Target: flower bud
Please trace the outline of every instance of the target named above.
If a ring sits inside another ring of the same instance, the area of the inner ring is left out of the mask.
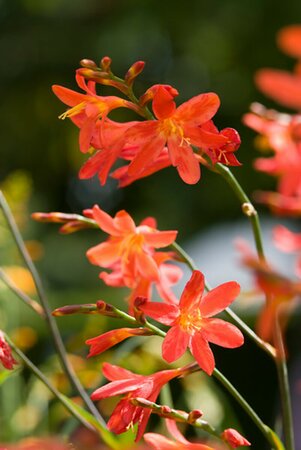
[[[100,62],[100,67],[106,72],[110,72],[111,62],[112,64],[112,59],[110,57],[106,56],[102,58]]]
[[[125,76],[125,81],[127,85],[131,86],[133,83],[136,77],[143,71],[145,64],[145,62],[143,61],[137,61],[130,67]]]
[[[251,444],[248,440],[243,437],[239,432],[232,428],[227,428],[221,435],[222,439],[228,443],[232,448],[234,448],[242,446],[250,446]]]
[[[80,65],[85,68],[91,68],[91,69],[95,68],[95,69],[97,68],[97,64],[92,60],[88,59],[83,59],[80,61]]]
[[[52,315],[57,317],[60,316],[76,314],[96,314],[98,313],[97,306],[94,304],[81,304],[79,305],[69,305],[65,306],[55,309],[52,313]]]
[[[188,423],[193,424],[201,417],[203,416],[203,412],[200,410],[196,409],[189,412],[188,417]]]

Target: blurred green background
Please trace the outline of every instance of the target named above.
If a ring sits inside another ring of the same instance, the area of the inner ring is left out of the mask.
[[[220,129],[228,126],[236,128],[241,135],[243,143],[237,155],[244,166],[232,169],[250,194],[255,188],[267,189],[274,187],[274,181],[252,170],[251,163],[255,156],[253,141],[254,133],[242,126],[241,119],[252,101],[260,101],[269,106],[276,106],[257,91],[253,83],[254,71],[265,66],[292,69],[293,61],[276,49],[275,34],[282,26],[301,21],[301,4],[299,0],[286,2],[271,0],[191,0],[185,1],[127,0],[0,0],[0,51],[1,55],[0,88],[1,92],[0,113],[1,158],[0,181],[14,207],[25,238],[31,242],[37,263],[48,291],[52,307],[70,303],[92,302],[100,298],[122,297],[124,293],[112,293],[98,279],[98,269],[86,262],[85,251],[99,241],[99,234],[84,232],[69,236],[59,236],[55,226],[32,223],[28,218],[32,211],[53,211],[78,212],[97,203],[110,214],[125,208],[138,222],[146,216],[156,216],[160,229],[178,229],[180,242],[213,223],[235,219],[241,214],[239,204],[221,179],[203,169],[202,181],[193,187],[183,184],[174,169],[167,169],[121,190],[112,179],[102,188],[96,179],[79,181],[76,174],[85,158],[78,150],[78,131],[70,122],[57,120],[66,107],[52,94],[51,84],[59,84],[77,90],[74,73],[82,57],[98,61],[105,55],[112,57],[114,74],[122,76],[135,60],[145,60],[147,65],[137,84],[138,95],[155,82],[174,85],[180,92],[179,103],[202,92],[214,91],[221,97],[221,107],[214,121]],[[236,353],[221,364],[229,375],[253,401],[267,421],[274,421],[274,370],[269,361],[248,345],[241,353],[243,363],[238,363]],[[31,395],[37,408],[37,398],[43,398],[24,385],[24,378],[16,376],[6,386],[15,386],[1,395],[1,407],[3,412],[0,439],[9,440],[55,428],[55,423],[34,421],[26,427],[17,427],[23,421],[19,403]],[[45,329],[31,312],[20,306],[16,298],[2,287],[0,303],[0,319],[7,330],[16,333],[19,328],[29,325],[40,338],[28,345],[30,355],[38,363],[48,367],[52,357],[52,349]],[[68,318],[59,321],[69,349],[82,357],[87,353],[83,341],[112,325],[102,321]],[[8,266],[19,263],[13,243],[2,225],[1,244],[1,264]],[[258,362],[247,377],[238,368],[255,356]],[[260,438],[247,419],[237,413],[249,436]],[[99,366],[99,360],[91,363],[93,373]],[[39,412],[49,404],[41,400]],[[97,385],[98,379],[93,383],[87,380],[86,386]],[[237,408],[230,401],[231,412]],[[134,369],[137,360],[128,364]],[[107,89],[100,87],[99,92],[105,93]],[[265,382],[272,380],[267,390]],[[252,392],[256,380],[256,393]]]

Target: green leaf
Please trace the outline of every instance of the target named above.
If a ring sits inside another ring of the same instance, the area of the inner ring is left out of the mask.
[[[73,401],[64,395],[62,393],[61,395],[64,399],[66,403],[70,404],[70,407],[74,410],[88,423],[97,431],[98,431],[101,437],[106,444],[112,449],[117,450],[123,447],[123,443],[118,441],[115,435],[112,433],[100,423],[97,420],[93,415],[84,409]]]

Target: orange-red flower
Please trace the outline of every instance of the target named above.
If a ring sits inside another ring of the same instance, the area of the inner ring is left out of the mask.
[[[172,379],[179,376],[183,373],[182,369],[165,370],[146,376],[139,375],[117,366],[112,365],[108,363],[103,363],[103,375],[112,382],[97,389],[91,396],[92,400],[100,400],[109,397],[122,394],[126,394],[119,402],[115,408],[107,424],[109,429],[113,432],[117,434],[123,433],[137,423],[138,425],[136,440],[137,442],[143,436],[147,423],[151,413],[151,410],[133,405],[130,400],[137,397],[144,398],[150,401],[155,402],[159,394],[162,387]]]
[[[163,358],[168,362],[172,362],[182,356],[186,349],[188,347],[201,368],[211,376],[215,366],[215,362],[214,357],[209,345],[209,342],[228,348],[234,348],[242,345],[244,341],[243,335],[238,328],[231,324],[220,319],[211,317],[222,311],[233,302],[240,292],[239,284],[233,281],[222,284],[203,296],[204,288],[204,277],[202,273],[198,271],[194,271],[181,296],[179,305],[150,302],[140,306],[141,310],[151,317],[160,322],[171,327],[163,341],[162,352]]]
[[[95,89],[95,81],[90,81],[86,82],[85,78],[81,75],[77,73],[76,78],[78,86],[85,91],[85,94],[74,91],[58,85],[53,85],[52,89],[55,94],[62,102],[71,107],[59,117],[63,119],[69,117],[76,125],[80,127],[80,131],[79,142],[81,151],[85,153],[88,151],[95,138],[97,147],[99,147],[100,132],[99,128],[100,124],[99,119],[104,119],[111,110],[121,107],[127,107],[136,110],[136,106],[132,103],[116,96],[98,96]]]
[[[296,266],[296,272],[299,277],[301,277],[301,233],[297,233],[290,231],[286,226],[279,225],[274,228],[273,233],[274,241],[276,246],[283,251],[288,253],[295,252],[299,253]]]
[[[278,189],[280,194],[287,196],[301,196],[301,115],[295,115],[281,114],[274,111],[267,110],[261,105],[255,104],[253,108],[256,112],[247,114],[243,117],[244,123],[259,133],[263,136],[268,147],[274,151],[274,156],[267,158],[260,158],[256,160],[255,165],[256,169],[278,177],[279,181]]]
[[[11,349],[7,342],[6,341],[3,333],[0,329],[0,361],[5,368],[9,370],[13,370],[14,369],[14,365],[18,364],[16,360],[13,357]]]
[[[156,85],[149,89],[145,95],[148,100],[152,99],[152,107],[156,120],[149,120],[138,123],[129,128],[126,134],[126,138],[129,144],[141,146],[129,166],[128,171],[129,176],[136,176],[144,172],[158,157],[166,145],[171,164],[176,167],[181,178],[188,184],[194,184],[200,180],[200,168],[199,161],[192,149],[192,145],[205,150],[220,147],[227,144],[228,140],[226,136],[202,129],[202,125],[209,121],[216,113],[220,104],[218,96],[213,93],[200,94],[185,102],[177,108],[173,98],[179,94],[172,86]]]
[[[301,294],[301,282],[291,280],[276,270],[266,261],[260,261],[251,251],[248,246],[244,241],[239,241],[238,247],[242,254],[242,263],[253,272],[256,287],[265,294],[266,298],[265,304],[260,312],[257,322],[256,327],[258,335],[265,341],[277,344],[275,338],[276,320],[280,324],[282,331],[285,329],[291,308],[294,306],[294,300]]]
[[[256,74],[255,79],[256,85],[263,93],[279,103],[287,107],[299,110],[301,109],[301,71],[300,67],[301,53],[301,25],[291,25],[280,30],[277,36],[277,43],[281,50],[291,56],[297,58],[299,62],[292,73],[287,71],[267,68],[259,70]]]
[[[160,277],[158,266],[153,256],[154,249],[165,247],[173,243],[177,235],[177,231],[157,231],[154,219],[150,218],[146,219],[137,227],[130,215],[125,211],[119,211],[114,218],[107,214],[96,205],[93,209],[84,212],[92,217],[98,224],[101,229],[111,236],[106,241],[88,250],[87,257],[91,263],[102,267],[114,269],[117,265],[119,269],[116,273],[121,275],[124,285],[130,287],[136,286],[137,280],[141,278],[152,281],[158,281]],[[102,279],[109,278],[102,275]]]

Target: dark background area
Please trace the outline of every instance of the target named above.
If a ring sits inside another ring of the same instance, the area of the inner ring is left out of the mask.
[[[274,180],[254,172],[251,166],[256,154],[254,147],[254,133],[242,125],[241,118],[253,101],[261,101],[271,108],[276,106],[257,91],[253,82],[254,71],[265,66],[292,69],[294,61],[279,52],[275,43],[275,34],[281,27],[301,21],[301,4],[299,0],[284,2],[268,0],[194,0],[185,2],[149,0],[0,0],[0,118],[1,155],[0,183],[19,170],[30,180],[31,194],[28,199],[27,216],[35,210],[50,211],[80,212],[96,203],[112,214],[121,209],[126,209],[138,222],[146,216],[156,216],[160,229],[179,229],[179,242],[187,240],[194,234],[214,223],[235,219],[241,214],[239,204],[221,178],[203,168],[201,182],[194,186],[188,186],[181,181],[173,167],[119,190],[114,180],[110,180],[104,188],[100,186],[97,179],[78,181],[77,173],[85,158],[78,150],[78,130],[69,122],[56,119],[66,108],[52,93],[51,84],[58,84],[78,90],[74,78],[75,69],[79,67],[79,59],[88,58],[98,62],[105,55],[112,57],[114,74],[122,76],[134,61],[146,60],[146,67],[136,86],[138,94],[153,84],[162,83],[171,84],[179,90],[178,104],[199,93],[213,91],[220,96],[221,106],[214,120],[219,129],[229,126],[238,129],[242,139],[242,145],[237,155],[243,166],[232,170],[249,194],[256,189],[270,189],[275,185]],[[98,269],[86,262],[85,251],[99,241],[99,234],[85,232],[70,236],[58,236],[55,226],[24,222],[22,230],[27,239],[36,239],[42,242],[44,254],[37,263],[49,292],[53,307],[69,303],[92,302],[109,293],[97,279]],[[267,421],[272,423],[274,416],[275,370],[262,354],[259,358],[256,350],[249,346],[241,352],[242,363],[229,354],[229,359],[217,356],[220,366],[242,390]],[[94,334],[85,335],[81,320],[69,320],[64,327],[65,337],[70,337],[75,330],[82,330],[77,342]],[[240,417],[248,436],[256,433],[244,417]],[[14,323],[7,319],[11,328],[18,326],[28,319],[26,315]],[[32,350],[33,358],[44,359],[39,346]],[[14,252],[6,252],[4,264],[10,264]],[[100,87],[99,92],[106,94],[106,87]],[[244,366],[252,367],[247,376]],[[39,328],[30,315],[34,328]]]

